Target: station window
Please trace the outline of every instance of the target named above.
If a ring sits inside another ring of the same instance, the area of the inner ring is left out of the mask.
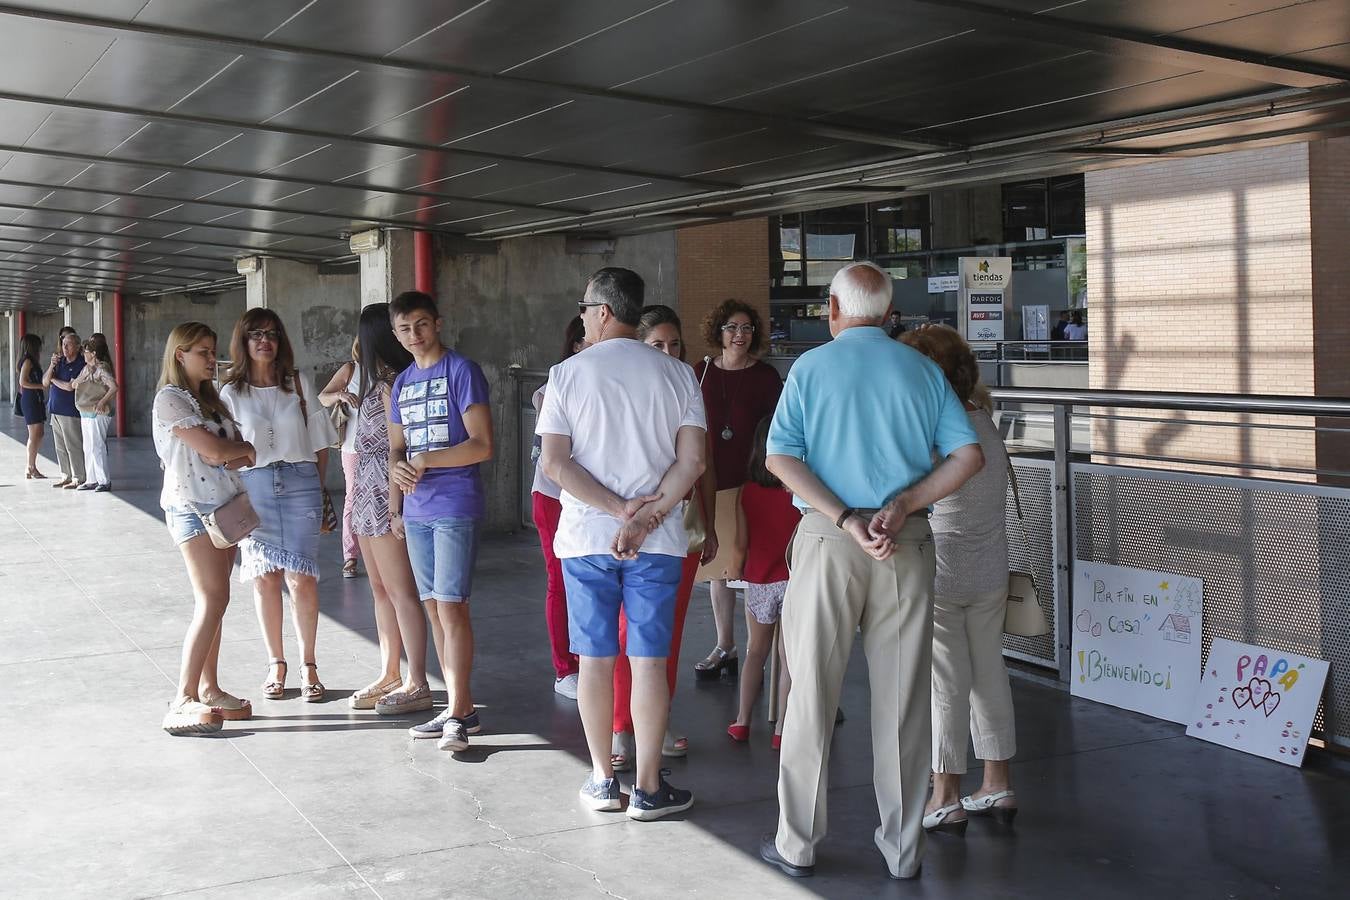
[[[1084,181],[1082,175],[1069,175],[1006,184],[1002,185],[1002,204],[1005,241],[1018,242],[1041,240],[1066,236],[1077,236],[1085,233],[1085,214]]]

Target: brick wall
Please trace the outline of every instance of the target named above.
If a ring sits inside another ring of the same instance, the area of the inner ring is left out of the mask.
[[[699,337],[700,323],[709,311],[728,298],[738,299],[756,308],[767,327],[769,320],[769,261],[768,220],[761,218],[680,229],[676,235],[678,312],[683,322],[690,360],[694,361],[709,351]]]
[[[1090,383],[1093,388],[1312,395],[1315,389],[1312,255],[1308,144],[1292,144],[1272,148],[1176,160],[1087,173],[1086,184],[1089,299]],[[1217,472],[1268,474],[1242,465],[1310,467],[1316,463],[1316,446],[1310,431],[1234,428],[1234,417],[1178,414],[1170,424],[1094,420],[1093,450],[1143,455],[1166,468],[1165,457],[1212,460]],[[1243,416],[1241,422],[1307,426],[1312,422]],[[1102,455],[1103,461],[1132,462]]]

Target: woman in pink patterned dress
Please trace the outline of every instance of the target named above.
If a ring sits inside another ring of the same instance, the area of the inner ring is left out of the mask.
[[[353,695],[351,703],[354,708],[375,708],[378,714],[393,715],[432,709],[432,697],[426,674],[426,622],[403,539],[390,529],[388,401],[394,378],[413,361],[409,353],[400,346],[393,333],[387,304],[373,304],[364,308],[359,320],[360,373],[359,403],[354,446],[357,457],[352,493],[352,523],[369,576],[385,673],[379,680]],[[408,679],[389,678],[388,673],[397,672],[400,643],[409,660]]]

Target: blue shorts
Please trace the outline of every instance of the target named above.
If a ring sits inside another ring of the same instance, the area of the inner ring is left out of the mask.
[[[627,655],[631,657],[667,657],[671,646],[676,598],[685,558],[658,554],[639,553],[636,560],[619,560],[608,554],[561,559],[566,593],[571,652],[590,657],[614,657],[619,653],[618,619],[621,606],[627,621]]]
[[[448,602],[464,602],[470,600],[473,571],[479,546],[479,521],[469,517],[445,517],[437,519],[420,521],[405,521],[406,545],[420,596],[424,600]]]
[[[207,534],[206,529],[200,517],[192,511],[176,508],[169,508],[164,511],[166,524],[173,538],[177,544],[183,544],[197,536]]]

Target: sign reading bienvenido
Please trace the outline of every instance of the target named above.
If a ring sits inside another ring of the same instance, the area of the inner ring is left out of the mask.
[[[1011,278],[1011,259],[1007,257],[966,257],[959,259],[959,270],[961,313],[960,317],[966,338],[973,342],[1005,340],[1005,315],[1004,292]]]

